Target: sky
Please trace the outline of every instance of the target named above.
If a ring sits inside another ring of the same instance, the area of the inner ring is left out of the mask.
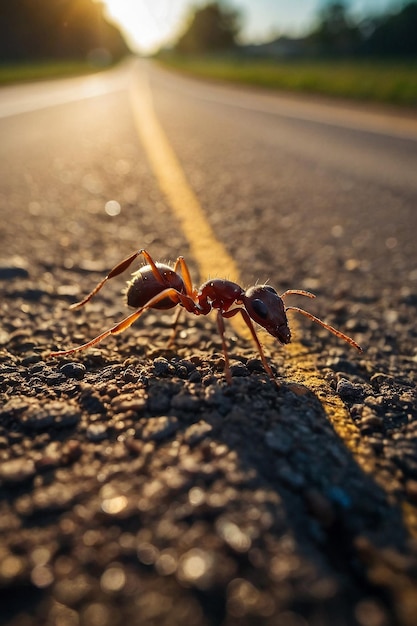
[[[173,41],[181,30],[190,8],[207,4],[207,0],[103,0],[107,16],[120,27],[132,49],[142,53],[153,53],[160,47]],[[239,10],[243,18],[242,38],[244,42],[255,43],[266,41],[280,34],[286,34],[294,36],[301,35],[308,31],[319,11],[330,0],[229,0],[226,5]],[[345,0],[345,4],[354,16],[361,17],[400,7],[404,4],[404,0]]]

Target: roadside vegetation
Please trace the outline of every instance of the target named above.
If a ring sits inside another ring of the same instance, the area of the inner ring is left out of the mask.
[[[84,74],[107,67],[131,53],[119,29],[105,18],[104,4],[90,0],[44,0],[40,3],[29,0],[23,0],[16,2],[4,2],[2,8],[2,18],[0,22],[0,85],[16,82]]]
[[[49,60],[42,62],[33,62],[13,63],[0,65],[0,85],[4,85],[19,82],[56,78],[61,78],[86,74],[98,71],[103,68],[101,68],[85,61],[78,60],[58,61]]]
[[[200,77],[268,88],[327,95],[372,102],[378,102],[409,106],[417,106],[417,62],[412,60],[378,60],[372,59],[350,60],[336,59],[338,60],[300,59],[295,60],[249,59],[230,56],[210,55],[187,56],[175,53],[164,53],[157,56],[158,61],[168,67]]]
[[[224,2],[214,2],[192,10],[184,27],[171,49],[162,51],[157,56],[159,61],[172,68],[203,77],[230,81],[274,89],[290,90],[417,107],[417,1],[405,1],[400,9],[360,19],[350,14],[344,1],[336,1],[324,4],[309,32],[298,38],[281,35],[262,44],[243,44],[241,40],[242,17],[236,10],[228,8]]]

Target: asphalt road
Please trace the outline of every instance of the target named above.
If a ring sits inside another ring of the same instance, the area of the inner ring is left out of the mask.
[[[415,321],[416,287],[417,116],[403,112],[212,84],[174,75],[149,63],[129,64],[96,76],[3,88],[0,93],[1,230],[0,443],[0,591],[3,623],[13,626],[24,624],[219,624],[413,626],[417,613],[417,441]],[[160,262],[186,256],[196,284],[214,276],[236,280],[245,287],[267,281],[281,292],[293,288],[314,290],[317,300],[291,299],[354,338],[365,350],[360,354],[309,320],[289,315],[294,334],[294,349],[265,342],[278,387],[262,371],[255,348],[228,324],[233,383],[225,385],[221,347],[214,320],[183,315],[175,350],[165,348],[170,334],[170,315],[150,312],[123,334],[67,359],[51,359],[49,352],[85,342],[126,315],[121,291],[124,279],[113,279],[83,310],[71,312],[68,305],[84,296],[121,258],[144,247]]]

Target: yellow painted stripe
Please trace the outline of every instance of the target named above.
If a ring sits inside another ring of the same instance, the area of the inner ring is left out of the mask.
[[[140,67],[130,91],[134,118],[138,132],[159,184],[181,226],[183,232],[189,244],[191,253],[199,267],[202,280],[210,276],[228,276],[241,285],[239,271],[233,259],[219,241],[209,223],[197,197],[188,182],[176,155],[157,118],[153,105],[151,91],[145,70]],[[285,347],[285,367],[292,380],[296,380],[311,387],[313,382],[325,384],[319,376],[313,360],[300,343],[295,341]],[[323,394],[322,401],[333,425],[345,441],[349,440],[349,448],[354,449],[357,444],[357,430],[353,425],[342,402],[338,397],[333,397],[329,403]],[[247,328],[240,316],[236,316],[230,320],[238,334],[248,337]],[[272,346],[278,342],[270,336],[263,333],[262,342]],[[293,334],[297,324],[292,317],[291,326]]]
[[[238,280],[239,273],[236,265],[223,246],[216,238],[197,197],[188,182],[180,163],[157,118],[153,107],[151,91],[146,76],[142,70],[140,83],[132,86],[131,95],[136,125],[139,134],[160,186],[181,225],[182,230],[188,241],[192,254],[198,263],[203,281],[209,275],[214,276],[228,274],[234,280]]]
[[[199,267],[202,281],[211,276],[228,277],[241,285],[239,271],[233,259],[217,238],[209,223],[197,197],[188,182],[180,163],[157,118],[153,105],[151,91],[145,70],[141,68],[136,74],[130,92],[133,113],[137,130],[150,162],[159,185],[180,224],[189,245],[191,253]],[[327,384],[320,375],[311,356],[299,342],[295,341],[284,348],[284,367],[287,378],[306,386],[316,394],[322,405],[332,426],[352,453],[363,470],[372,475],[378,483],[378,474],[375,470],[376,457],[369,453],[361,454],[360,434],[339,396],[331,393]],[[412,533],[417,534],[417,516],[415,507],[409,506],[404,511],[405,522]],[[250,337],[242,318],[236,316],[230,320],[236,332],[243,337]],[[275,339],[266,334],[261,339],[270,347],[277,344]],[[296,322],[291,318],[291,328],[297,332]]]
[[[157,118],[153,105],[151,91],[145,70],[140,68],[131,87],[130,93],[134,118],[137,130],[161,189],[180,224],[189,245],[191,253],[199,267],[201,283],[211,277],[228,277],[240,284],[239,271],[234,261],[221,243],[217,239],[209,223],[197,197],[188,182],[180,163]],[[236,332],[240,335],[248,338],[250,336],[247,328],[240,316],[236,316],[230,320]]]

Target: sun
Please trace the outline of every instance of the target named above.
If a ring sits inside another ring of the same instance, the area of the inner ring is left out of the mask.
[[[129,45],[133,51],[143,53],[152,53],[162,46],[168,44],[176,35],[184,15],[185,9],[190,0],[178,0],[174,2],[170,0],[103,0],[104,7],[106,16],[120,27]]]

